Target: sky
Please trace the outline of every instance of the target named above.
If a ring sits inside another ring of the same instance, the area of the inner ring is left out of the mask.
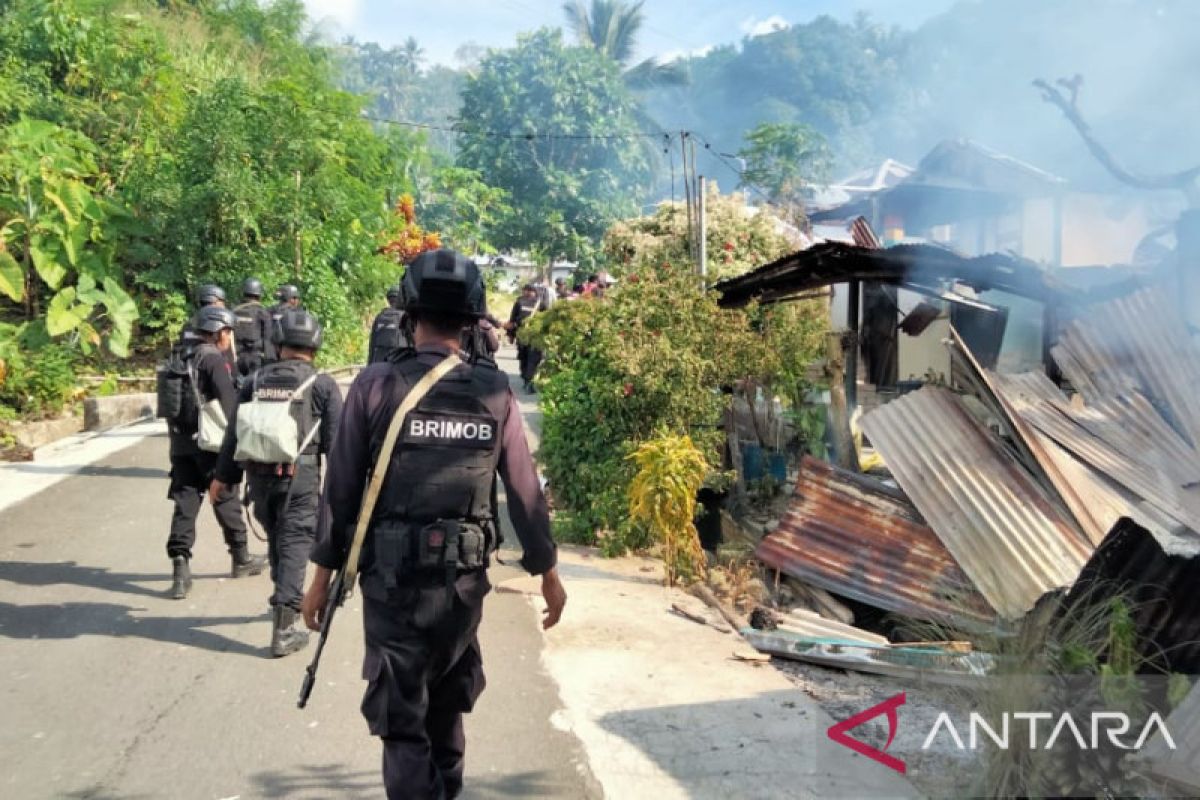
[[[346,35],[387,46],[399,44],[412,35],[426,51],[427,62],[454,66],[456,49],[468,42],[488,47],[511,46],[519,32],[563,24],[562,0],[367,0],[303,0],[325,34],[338,38]],[[740,41],[744,37],[768,32],[777,26],[806,22],[823,13],[848,20],[859,10],[867,11],[878,21],[910,28],[952,6],[956,0],[792,0],[788,2],[757,0],[646,0],[641,57],[654,56],[666,59],[689,53],[700,54],[712,46]]]

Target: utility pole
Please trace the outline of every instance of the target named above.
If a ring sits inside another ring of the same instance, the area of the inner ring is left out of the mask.
[[[706,178],[701,175],[698,180],[699,187],[698,196],[699,235],[698,248],[698,271],[703,283],[707,278],[707,243],[706,239],[707,233],[706,204]]]

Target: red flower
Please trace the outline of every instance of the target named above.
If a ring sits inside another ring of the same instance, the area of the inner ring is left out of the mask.
[[[734,246],[733,242],[726,241],[723,246],[725,251],[730,251],[734,250]]]
[[[626,382],[623,387],[623,396],[627,398],[631,396],[634,392],[634,384]]]

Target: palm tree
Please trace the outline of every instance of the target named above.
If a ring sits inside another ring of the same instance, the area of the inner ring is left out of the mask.
[[[581,45],[592,46],[622,66],[625,84],[632,90],[646,89],[666,85],[679,85],[687,82],[686,72],[677,63],[661,64],[653,57],[631,65],[636,49],[637,35],[644,22],[643,0],[631,3],[620,0],[592,0],[590,8],[579,0],[562,5],[568,24]]]
[[[404,43],[401,52],[401,60],[413,75],[418,72],[425,56],[425,51],[414,37],[409,36]]]

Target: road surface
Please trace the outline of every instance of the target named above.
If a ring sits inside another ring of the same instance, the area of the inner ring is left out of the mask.
[[[9,465],[0,481],[29,481],[41,491],[0,511],[0,760],[0,796],[11,798],[182,798],[381,798],[378,742],[369,736],[358,709],[364,685],[361,679],[361,606],[356,596],[339,617],[309,709],[298,711],[294,702],[310,650],[279,660],[269,658],[268,577],[229,580],[229,559],[209,508],[203,508],[193,564],[197,582],[185,601],[166,599],[170,568],[164,547],[172,506],[166,498],[168,461],[165,431],[148,436],[130,430],[132,444],[44,488],[47,477],[69,473],[62,465]],[[561,706],[557,689],[541,667],[542,638],[534,608],[521,594],[496,594],[488,599],[481,637],[489,686],[468,721],[467,798],[597,796],[579,740],[549,722]],[[495,568],[495,584],[518,574],[512,567]]]

